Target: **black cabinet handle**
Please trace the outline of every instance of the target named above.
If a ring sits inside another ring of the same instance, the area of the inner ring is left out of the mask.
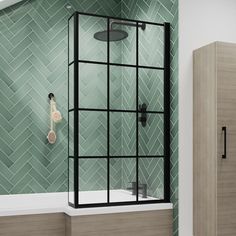
[[[226,154],[227,140],[227,133],[225,125],[223,128],[222,126],[222,130],[224,133],[224,154],[222,156],[223,159],[226,159]]]

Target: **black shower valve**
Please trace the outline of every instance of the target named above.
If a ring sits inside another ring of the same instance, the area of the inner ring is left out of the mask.
[[[139,104],[139,110],[142,112],[146,112],[147,108],[147,107],[146,103],[142,103],[144,104]]]
[[[139,117],[139,122],[141,122],[142,126],[145,127],[147,122],[147,112],[146,114],[147,109],[147,105],[144,103],[140,105],[139,106],[139,111],[141,111],[141,117]]]

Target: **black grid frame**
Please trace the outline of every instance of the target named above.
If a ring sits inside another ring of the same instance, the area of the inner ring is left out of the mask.
[[[73,159],[73,194],[74,202],[69,201],[69,205],[75,208],[96,207],[108,206],[127,205],[161,203],[170,203],[170,23],[157,23],[112,17],[101,15],[84,13],[80,12],[75,12],[68,20],[68,46],[69,44],[69,24],[72,19],[74,26],[74,36],[73,40],[74,56],[73,61],[69,61],[69,49],[68,52],[68,77],[69,77],[69,69],[73,64],[74,70],[73,80],[74,86],[73,91],[70,91],[69,87],[70,79],[72,78],[68,78],[68,97],[71,92],[74,94],[74,107],[70,109],[69,100],[68,98],[68,123],[70,112],[74,112],[73,133],[73,156],[69,155],[69,146],[70,138],[69,131],[70,124],[68,124],[68,186],[69,192],[69,161]],[[159,200],[153,200],[139,201],[139,195],[137,192],[135,201],[123,202],[110,202],[110,159],[115,158],[134,158],[136,161],[136,176],[137,190],[139,183],[139,158],[150,158],[163,158],[164,162],[164,198]],[[139,69],[149,69],[162,70],[164,73],[164,111],[147,111],[147,114],[163,114],[164,118],[164,155],[139,155],[139,116],[141,112],[139,109]],[[79,203],[79,159],[96,159],[98,158],[107,158],[107,202],[103,203],[83,204]],[[79,108],[79,63],[98,64],[107,65],[107,109]],[[79,111],[102,112],[107,112],[107,156],[79,156]],[[80,38],[79,25],[79,15],[101,17],[107,19],[107,61],[105,62],[85,60],[80,60],[79,55],[79,43]],[[110,156],[110,112],[126,112],[136,114],[136,155],[124,156]],[[109,26],[111,20],[117,20],[128,21],[136,24],[135,29],[136,27],[136,64],[134,65],[113,63],[110,62],[110,35]],[[136,109],[132,110],[110,109],[110,66],[131,67],[136,68]],[[139,65],[139,25],[143,23],[156,26],[163,27],[164,31],[164,67],[145,66]]]

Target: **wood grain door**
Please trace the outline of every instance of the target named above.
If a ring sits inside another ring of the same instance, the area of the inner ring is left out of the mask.
[[[217,128],[218,138],[217,183],[217,236],[236,236],[236,44],[222,43],[217,43],[217,74],[218,86],[217,91],[218,95],[217,104],[217,113],[218,121]],[[226,127],[226,160],[221,157],[224,153],[224,132],[221,127]]]

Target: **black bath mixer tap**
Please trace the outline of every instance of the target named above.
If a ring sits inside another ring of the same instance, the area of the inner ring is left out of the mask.
[[[137,189],[137,183],[135,182],[131,182],[132,186],[133,187],[128,187],[127,190],[131,190],[132,191],[132,195],[136,195],[137,193],[137,192],[141,194],[142,194],[142,198],[147,198],[147,184],[139,184],[138,188],[138,192]]]

